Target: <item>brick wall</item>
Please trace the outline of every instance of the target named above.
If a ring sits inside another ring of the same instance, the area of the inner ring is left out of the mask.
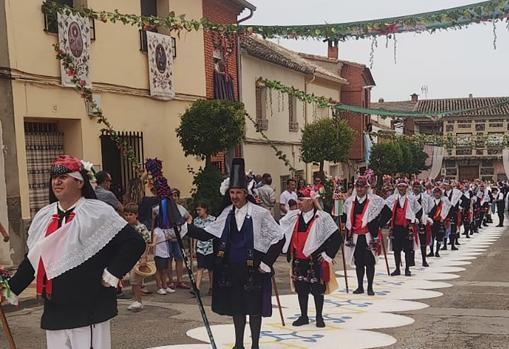
[[[341,103],[350,105],[363,106],[369,105],[369,93],[365,94],[363,87],[365,84],[363,76],[364,67],[345,63],[342,67],[341,72],[342,77],[348,80],[349,84],[342,87],[341,94]],[[360,115],[355,113],[346,113],[346,119],[349,126],[354,130],[355,134],[354,140],[350,152],[350,159],[356,161],[364,161],[364,149],[363,132],[365,131],[367,124],[366,117]]]
[[[232,2],[221,0],[203,0],[203,16],[216,23],[225,24],[232,24],[237,22],[238,15],[242,12],[243,8],[239,6],[235,6]],[[208,98],[213,98],[214,94],[214,84],[213,80],[214,64],[213,56],[214,46],[214,42],[213,33],[209,32],[204,32],[204,42],[206,81],[206,94]],[[235,40],[235,44],[231,53],[225,56],[226,60],[226,69],[234,81],[234,91],[236,99],[238,99],[238,91],[237,52],[237,44]]]

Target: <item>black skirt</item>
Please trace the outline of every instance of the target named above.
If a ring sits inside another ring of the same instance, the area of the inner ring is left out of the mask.
[[[271,297],[272,289],[270,273],[261,273],[255,269],[251,272],[245,264],[224,264],[218,263],[214,269],[214,274],[212,300],[212,310],[216,313],[222,315],[252,315],[271,316],[272,307],[271,302]]]

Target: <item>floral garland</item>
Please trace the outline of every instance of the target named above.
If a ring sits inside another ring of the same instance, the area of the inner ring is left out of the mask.
[[[432,33],[437,30],[454,29],[459,29],[474,23],[491,21],[495,22],[509,17],[509,0],[492,0],[469,5],[436,11],[404,16],[356,22],[315,25],[300,25],[278,26],[222,24],[214,23],[205,18],[198,20],[188,19],[183,15],[177,16],[171,11],[167,17],[141,16],[130,14],[122,14],[118,10],[110,11],[97,11],[87,8],[72,8],[53,1],[46,1],[43,5],[43,11],[48,14],[64,13],[69,14],[77,14],[105,22],[120,22],[126,25],[138,26],[142,28],[158,26],[163,26],[173,32],[207,30],[225,33],[257,33],[267,38],[305,38],[339,40],[353,39],[382,36],[390,37],[397,33],[408,32],[427,32]]]
[[[261,85],[273,90],[275,90],[288,95],[296,97],[299,100],[305,103],[314,104],[320,108],[328,108],[334,105],[333,100],[322,96],[317,96],[313,93],[309,94],[304,91],[297,89],[292,86],[287,86],[279,81],[260,78],[257,82],[258,85]]]
[[[79,78],[80,75],[74,63],[72,56],[62,50],[58,44],[54,44],[53,46],[56,53],[56,58],[61,61],[66,73],[71,79],[74,85],[74,89],[79,93],[91,110],[93,110],[93,117],[97,119],[97,123],[104,126],[101,130],[111,137],[111,138],[117,145],[123,157],[127,159],[134,167],[138,169],[138,172],[142,171],[142,167],[137,158],[134,148],[118,135],[109,121],[103,113],[102,108],[99,107],[93,98],[93,89],[86,87],[86,81]]]
[[[503,107],[509,105],[509,98],[496,103],[474,108],[465,109],[449,110],[438,112],[432,115],[427,113],[414,111],[391,111],[383,109],[367,108],[359,106],[337,103],[332,100],[325,97],[307,93],[292,86],[287,86],[279,81],[260,78],[256,83],[270,89],[278,91],[295,97],[304,103],[313,104],[320,108],[333,108],[345,112],[350,112],[356,114],[367,115],[378,115],[384,117],[411,118],[431,118],[435,119],[443,117],[470,113]]]
[[[473,135],[469,137],[454,135],[430,135],[426,134],[404,135],[399,135],[389,134],[382,132],[372,132],[368,135],[378,137],[382,139],[387,139],[391,140],[400,139],[405,139],[421,146],[427,145],[442,146],[447,149],[458,148],[498,148],[509,147],[509,135]]]

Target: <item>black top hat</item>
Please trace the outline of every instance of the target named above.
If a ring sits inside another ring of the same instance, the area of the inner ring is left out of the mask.
[[[233,158],[232,162],[230,174],[230,184],[228,188],[247,189],[247,182],[245,170],[245,163],[243,158]]]

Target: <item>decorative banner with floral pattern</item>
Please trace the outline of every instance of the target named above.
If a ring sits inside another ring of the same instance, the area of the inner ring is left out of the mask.
[[[61,79],[62,85],[69,87],[74,87],[75,83],[71,80],[73,76],[77,77],[81,86],[91,87],[90,70],[90,31],[89,18],[72,14],[62,14],[58,13],[58,30],[59,46],[61,50],[73,57],[74,70],[67,72],[61,61]]]
[[[175,98],[175,91],[173,69],[173,63],[172,40],[170,36],[165,35],[153,32],[147,31],[148,59],[150,91],[150,95],[156,97],[169,100]]]

